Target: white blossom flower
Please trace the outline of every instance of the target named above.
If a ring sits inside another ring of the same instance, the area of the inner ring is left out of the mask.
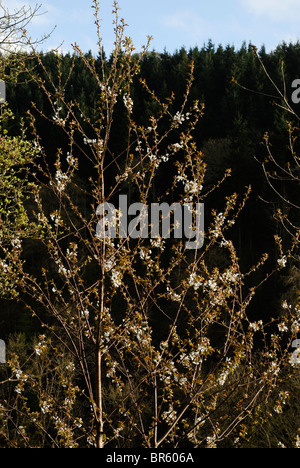
[[[171,300],[175,302],[181,302],[182,298],[180,295],[169,289],[171,288],[167,287],[167,290],[169,294]]]
[[[208,448],[217,448],[216,441],[216,436],[210,436],[206,438],[206,440]]]
[[[275,375],[273,376],[277,376],[279,374],[280,370],[280,368],[278,364],[274,361],[273,361],[270,366],[270,373],[273,374]]]
[[[212,292],[216,292],[218,288],[218,285],[216,281],[212,279],[209,279],[205,284],[205,286],[209,288]]]
[[[184,114],[183,116],[179,111],[175,114],[174,118],[174,122],[179,124],[179,125],[183,123],[185,120]]]
[[[150,239],[150,242],[152,247],[161,249],[163,251],[165,247],[164,248],[165,242],[165,241],[162,237],[158,237],[156,238]]]
[[[148,157],[150,161],[150,162],[155,163],[155,168],[159,167],[160,161],[158,157],[156,157],[158,156],[149,152],[148,153]]]
[[[178,172],[178,175],[176,177],[176,181],[180,182],[182,181],[184,182],[186,180],[184,176]]]
[[[162,419],[167,422],[169,423],[173,423],[176,419],[177,418],[177,414],[176,410],[173,409],[172,406],[170,406],[168,411],[165,411],[162,415]]]
[[[71,166],[75,166],[76,164],[76,159],[69,153],[67,153],[67,158],[66,158],[69,165]]]
[[[59,226],[62,225],[62,219],[60,215],[56,212],[55,212],[51,214],[50,213],[50,218],[54,223],[57,228]]]
[[[183,124],[185,120],[189,120],[190,116],[190,113],[188,112],[185,114],[183,114],[179,111],[178,110],[173,119],[175,123],[175,124],[179,124],[179,125]]]
[[[58,273],[66,277],[69,277],[71,273],[69,273],[71,272],[60,263],[58,263]]]
[[[181,143],[174,143],[176,144],[172,144],[170,147],[170,150],[174,150],[172,151],[177,152],[182,149],[183,149],[183,144]]]
[[[41,145],[40,145],[38,141],[34,141],[33,146],[34,144],[35,149],[39,152],[41,152],[43,149]]]
[[[117,364],[115,361],[111,363],[110,366],[109,370],[107,372],[106,376],[109,378],[113,378],[115,377]]]
[[[111,279],[113,284],[115,288],[119,288],[122,284],[122,276],[121,272],[117,271],[118,270],[113,270],[111,274]]]
[[[249,328],[256,332],[257,331],[258,331],[263,324],[263,323],[261,320],[258,322],[249,323]]]
[[[284,256],[282,258],[277,260],[278,265],[282,268],[284,268],[286,266],[287,262],[287,258],[288,257]]]
[[[152,252],[151,250],[146,250],[141,248],[139,252],[140,259],[148,261],[151,260],[151,256],[149,256],[153,253]]]
[[[300,330],[300,316],[299,318],[294,320],[291,326],[291,330],[293,334],[298,334]]]
[[[199,289],[202,284],[202,282],[200,278],[196,273],[192,273],[190,276],[189,281],[189,285],[194,288],[195,291]]]
[[[71,249],[67,248],[66,253],[66,257],[71,261],[76,261],[77,257],[77,250],[78,246],[76,244],[72,244]]]
[[[45,341],[46,338],[45,335],[40,335],[40,341],[34,348],[37,355],[40,356],[47,350],[47,345]]]
[[[107,92],[108,97],[111,98],[113,104],[114,103],[115,103],[117,99],[117,93],[113,90],[112,90],[110,86],[107,86],[106,90]]]
[[[23,374],[23,371],[20,369],[14,369],[14,374],[17,380],[20,380]]]
[[[224,239],[223,238],[220,244],[220,247],[228,247],[230,243],[230,242]]]
[[[215,228],[211,231],[212,236],[216,238],[218,238],[222,233],[221,228],[224,224],[225,220],[225,216],[222,212],[217,215],[216,220]]]
[[[51,410],[51,402],[49,402],[46,400],[40,403],[41,408],[41,412],[44,414],[46,414],[50,412]]]
[[[283,444],[283,443],[279,441],[278,444],[278,448],[283,449],[287,447]]]
[[[282,404],[285,405],[290,396],[290,393],[287,391],[282,391],[279,393],[279,397]]]
[[[160,158],[162,162],[168,162],[170,156],[169,153],[164,154],[166,155],[161,156],[161,158]]]
[[[225,284],[230,283],[234,283],[234,284],[238,282],[240,278],[240,274],[237,272],[232,271],[232,269],[227,269],[220,277],[223,283],[224,282]]]
[[[83,422],[82,418],[76,418],[74,422],[74,423],[77,428],[81,428],[83,426]]]
[[[133,101],[131,97],[127,94],[126,93],[123,97],[123,101],[125,106],[129,113],[132,113],[133,109]]]
[[[119,175],[119,174],[115,176],[116,183],[117,182],[120,180],[124,180],[124,181],[128,179],[129,175],[129,172],[127,171],[126,170],[123,174]]]
[[[193,194],[197,194],[202,191],[203,187],[203,186],[198,184],[200,183],[196,180],[191,180],[193,181],[186,181],[184,189],[186,193],[189,192],[187,193]]]
[[[16,248],[17,249],[21,249],[22,244],[22,240],[18,237],[13,237],[11,241],[12,246]]]
[[[89,313],[88,309],[83,310],[81,311],[81,315],[87,319],[89,318]]]
[[[47,223],[47,219],[43,213],[38,213],[37,217],[39,222]]]
[[[160,347],[161,351],[163,351],[168,348],[169,344],[168,341],[163,341],[160,343]]]
[[[57,190],[60,192],[64,191],[64,190],[69,179],[68,175],[63,173],[60,169],[58,169],[55,176]]]
[[[3,260],[0,260],[0,267],[4,270],[2,271],[7,272],[9,268],[8,264]]]
[[[104,262],[104,268],[106,272],[108,272],[114,267],[115,263],[112,259],[105,259]]]
[[[60,117],[60,113],[62,109],[62,107],[57,107],[57,110],[56,108],[55,113],[53,117],[52,116],[53,121],[64,126],[65,126],[66,122],[66,120],[65,120]]]
[[[278,326],[279,331],[282,332],[287,332],[288,330],[288,328],[285,323],[279,323]]]
[[[66,370],[71,371],[69,372],[74,372],[75,370],[75,366],[73,362],[71,362],[66,366]]]
[[[232,362],[231,358],[226,358],[226,367],[223,371],[219,377],[218,382],[221,386],[224,386],[230,374],[233,373],[237,366],[237,363]]]

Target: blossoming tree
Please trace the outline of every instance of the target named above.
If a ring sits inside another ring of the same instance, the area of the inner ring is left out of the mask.
[[[242,271],[229,233],[252,190],[248,186],[243,196],[234,193],[225,199],[222,211],[212,210],[206,220],[204,245],[201,249],[187,250],[182,240],[171,238],[177,225],[170,223],[170,236],[142,237],[121,236],[114,238],[97,235],[97,206],[114,202],[119,194],[126,194],[147,206],[176,198],[179,203],[202,203],[218,189],[230,171],[213,188],[205,185],[206,157],[197,147],[193,137],[205,108],[198,102],[188,103],[193,81],[193,63],[180,109],[174,108],[174,94],[163,103],[139,76],[140,64],[147,49],[136,55],[131,40],[125,36],[125,21],[119,18],[118,5],[114,3],[115,49],[108,64],[103,56],[98,1],[93,1],[99,38],[100,64],[75,46],[74,60],[81,60],[94,79],[98,97],[93,118],[75,102],[66,102],[65,93],[73,68],[66,73],[62,71],[58,54],[57,76],[46,81],[39,76],[33,76],[48,98],[52,114],[43,116],[56,125],[68,137],[69,151],[65,154],[58,148],[55,167],[50,166],[35,126],[36,106],[29,112],[35,144],[43,161],[35,169],[36,180],[34,192],[36,218],[42,229],[43,266],[39,275],[33,274],[26,265],[21,265],[23,302],[44,329],[25,358],[13,352],[10,359],[3,392],[1,437],[6,443],[19,446],[120,448],[241,447],[260,418],[263,403],[273,392],[284,371],[291,369],[290,345],[299,329],[299,309],[284,312],[278,324],[252,320],[247,309],[259,285],[251,285],[250,276],[268,260],[265,254],[249,272]],[[146,124],[136,123],[134,93],[135,86],[141,86],[155,105],[156,110]],[[114,117],[122,105],[125,112],[126,143],[118,155],[113,152]],[[165,166],[172,178],[162,193],[157,194],[157,177]],[[88,181],[83,182],[79,175],[88,166]],[[5,385],[14,390],[15,397],[6,397]],[[41,70],[47,76],[42,58],[37,56]],[[278,268],[284,267],[285,261],[280,253]]]

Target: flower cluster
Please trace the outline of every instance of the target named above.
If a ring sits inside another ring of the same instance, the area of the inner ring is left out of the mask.
[[[3,273],[4,272],[5,273],[9,270],[9,266],[5,261],[0,259],[0,272],[2,268]]]
[[[191,114],[188,112],[185,114],[184,114],[180,112],[178,110],[173,119],[174,123],[178,125],[182,125],[185,121],[190,119]]]
[[[69,278],[71,275],[71,271],[69,270],[64,266],[61,258],[57,258],[55,261],[55,262],[58,267],[58,273],[66,278]]]
[[[157,248],[161,250],[162,252],[165,248],[165,241],[162,237],[158,237],[156,238],[150,239],[150,243],[153,248]]]
[[[151,148],[147,148],[146,152],[147,154],[147,156],[153,166],[157,169],[161,163],[164,163],[168,161],[170,156],[170,155],[168,152],[160,156],[158,153],[154,153]]]
[[[113,285],[116,289],[122,286],[123,282],[122,283],[122,278],[123,276],[121,272],[115,269],[111,271],[111,280]]]
[[[47,348],[46,336],[41,334],[39,338],[40,340],[37,345],[36,345],[34,349],[35,349],[35,353],[39,356],[43,355],[46,351],[47,353],[48,346]]]
[[[162,417],[162,419],[166,422],[171,425],[176,421],[177,415],[177,413],[171,405],[168,410],[168,411],[163,412]]]
[[[71,243],[69,247],[66,251],[66,257],[69,261],[74,262],[78,261],[77,260],[78,249],[78,245],[75,243]]]
[[[59,125],[64,126],[66,125],[66,120],[60,117],[60,114],[62,110],[62,107],[57,107],[57,102],[54,102],[54,104],[56,107],[54,115],[52,118],[55,123]]]
[[[232,362],[231,358],[226,358],[226,365],[224,369],[219,377],[218,381],[219,385],[224,386],[228,378],[236,369],[238,365],[237,363],[233,362]]]
[[[170,298],[173,302],[181,302],[182,300],[182,296],[171,289],[169,288],[171,287],[167,287],[167,292]]]
[[[196,291],[202,286],[203,282],[203,281],[202,277],[201,277],[194,272],[190,274],[189,281],[189,286],[194,288],[195,292]]]
[[[129,113],[132,113],[133,109],[133,101],[131,97],[127,94],[126,93],[123,97],[123,101],[125,106]]]
[[[52,409],[52,401],[47,399],[46,400],[42,400],[40,403],[41,412],[44,414],[46,414],[51,413]]]
[[[21,238],[16,236],[12,238],[11,243],[13,247],[14,248],[18,250],[20,250],[22,246],[22,240],[20,239]]]
[[[188,368],[192,365],[195,366],[199,366],[201,363],[202,365],[203,357],[207,355],[212,351],[212,347],[211,347],[209,338],[207,337],[203,337],[198,345],[192,350],[188,353],[183,354],[180,356],[180,360],[181,364]]]
[[[277,260],[277,262],[280,268],[285,268],[287,264],[287,258],[288,257],[285,256],[281,257],[281,258]]]
[[[257,332],[261,329],[263,328],[263,322],[264,321],[260,320],[257,322],[250,322],[249,325],[249,329],[255,332]]]
[[[68,181],[69,181],[69,176],[61,171],[59,168],[56,172],[55,179],[56,183],[56,187],[59,192],[63,192],[64,191]]]
[[[50,216],[51,221],[53,221],[56,227],[64,225],[63,224],[62,219],[60,215],[56,210],[55,212],[51,213]]]
[[[75,166],[77,166],[77,161],[75,157],[71,154],[68,151],[66,159],[68,164],[72,167]]]
[[[215,238],[217,238],[222,235],[222,229],[221,229],[225,222],[226,217],[225,217],[224,213],[221,212],[216,216],[214,229],[211,232],[212,236]]]

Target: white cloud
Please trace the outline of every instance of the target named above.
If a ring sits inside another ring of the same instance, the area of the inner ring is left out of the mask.
[[[186,10],[184,11],[178,11],[172,14],[163,17],[161,21],[163,25],[169,28],[180,30],[192,30],[196,27],[197,28],[204,26],[204,22],[200,16],[190,11]]]
[[[247,8],[249,12],[260,16],[264,16],[274,21],[299,21],[300,13],[300,0],[240,0],[243,5]]]
[[[178,11],[171,14],[163,16],[160,21],[161,25],[167,30],[165,31],[171,31],[176,34],[179,41],[179,43],[182,37],[182,46],[183,42],[186,47],[194,45],[199,42],[201,37],[204,41],[211,36],[211,32],[215,30],[214,20],[208,20],[198,15],[194,12],[187,10],[182,11]]]

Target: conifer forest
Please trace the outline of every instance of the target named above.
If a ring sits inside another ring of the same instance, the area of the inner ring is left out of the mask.
[[[99,1],[94,1],[95,26],[99,42],[98,56],[83,50],[76,43],[71,54],[54,50],[43,54],[26,36],[25,26],[36,12],[23,8],[11,14],[2,7],[0,23],[0,79],[7,92],[0,106],[0,448],[77,448],[178,450],[186,452],[201,448],[300,448],[300,150],[299,146],[300,86],[300,43],[280,43],[272,53],[245,42],[240,48],[217,45],[208,40],[204,46],[172,52],[152,50],[150,39],[141,51],[134,48],[117,3],[113,4],[112,26],[115,34],[114,50],[107,55],[102,45]],[[195,226],[196,206],[201,210],[201,235],[196,242],[187,243],[200,225]],[[16,53],[11,50],[12,41],[20,46]],[[185,207],[184,231],[181,207]],[[163,228],[153,221],[155,213]],[[189,230],[185,219],[192,219]]]

